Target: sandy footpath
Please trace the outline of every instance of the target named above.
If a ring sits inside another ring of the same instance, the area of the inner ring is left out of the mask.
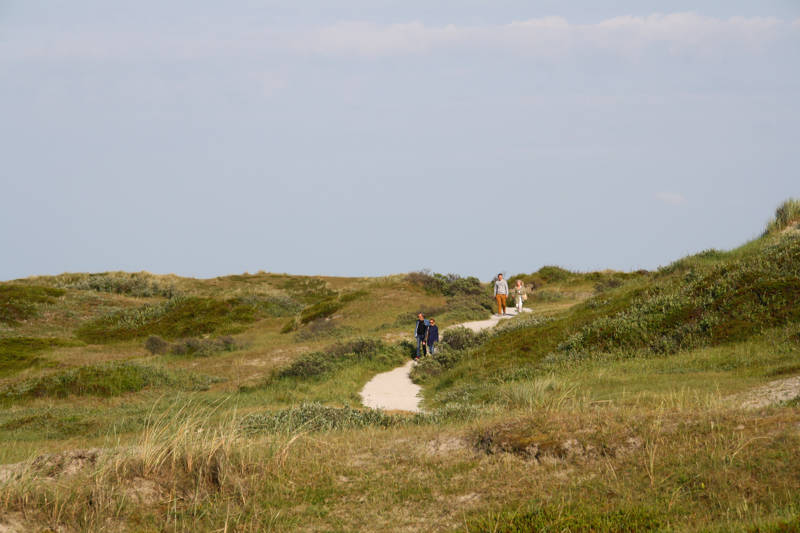
[[[410,373],[414,365],[414,361],[410,361],[403,366],[377,375],[365,385],[361,392],[362,402],[365,406],[377,409],[390,410],[399,410],[413,412],[419,412],[420,395],[421,387],[413,383],[410,378]],[[501,320],[510,318],[517,315],[516,309],[510,308],[506,316],[493,315],[490,319],[459,324],[450,327],[462,326],[476,332],[485,329],[493,327]],[[523,309],[524,312],[530,312],[530,309]],[[443,337],[446,336],[446,328],[443,333]]]

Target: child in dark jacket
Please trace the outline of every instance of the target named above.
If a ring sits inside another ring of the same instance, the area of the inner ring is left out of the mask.
[[[431,355],[435,354],[434,353],[434,349],[435,343],[439,342],[439,334],[435,319],[431,318],[429,321],[429,325],[427,331],[426,341],[426,345]]]

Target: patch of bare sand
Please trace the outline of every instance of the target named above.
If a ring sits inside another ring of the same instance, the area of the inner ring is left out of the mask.
[[[736,396],[737,402],[745,409],[756,409],[788,401],[800,396],[800,376],[772,381],[763,386],[757,388],[746,393]]]

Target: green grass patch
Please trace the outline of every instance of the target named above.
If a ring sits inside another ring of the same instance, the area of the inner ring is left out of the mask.
[[[0,388],[0,402],[7,404],[14,402],[46,397],[63,398],[73,395],[80,396],[112,397],[132,392],[137,392],[147,387],[167,387],[182,390],[206,390],[211,383],[219,380],[211,377],[167,370],[162,368],[126,362],[115,362],[83,366],[57,372],[44,376],[26,379]]]
[[[172,338],[190,337],[213,333],[225,335],[242,331],[246,325],[266,316],[275,315],[270,310],[271,303],[259,304],[247,299],[236,298],[227,300],[193,297],[179,297],[162,303],[145,305],[138,308],[119,311],[106,315],[85,323],[77,329],[76,336],[87,342],[102,343],[154,335]]]
[[[667,515],[646,507],[628,507],[606,510],[589,507],[546,505],[534,505],[523,511],[510,511],[499,513],[490,513],[484,517],[472,520],[466,528],[468,532],[479,533],[508,533],[549,532],[558,533],[566,531],[573,533],[633,533],[660,530],[669,520]]]
[[[55,303],[55,299],[66,294],[63,289],[31,285],[7,284],[0,284],[0,323],[11,325],[38,315],[38,304]]]
[[[54,347],[75,346],[81,346],[82,342],[70,339],[52,338],[14,337],[0,339],[0,377],[11,375],[23,369],[46,362],[43,358],[37,357],[41,353]]]

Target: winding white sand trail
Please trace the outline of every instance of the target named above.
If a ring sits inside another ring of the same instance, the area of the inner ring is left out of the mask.
[[[421,400],[419,395],[421,387],[413,383],[410,378],[410,373],[415,361],[410,361],[403,366],[377,375],[365,385],[361,392],[362,402],[365,406],[377,409],[416,412],[420,411],[419,404]],[[463,326],[475,332],[493,327],[501,320],[510,318],[517,315],[516,309],[510,308],[506,316],[493,315],[490,319],[470,322],[454,325],[449,327]],[[523,308],[523,312],[530,312],[530,309]],[[443,337],[446,336],[446,328],[443,333]]]

